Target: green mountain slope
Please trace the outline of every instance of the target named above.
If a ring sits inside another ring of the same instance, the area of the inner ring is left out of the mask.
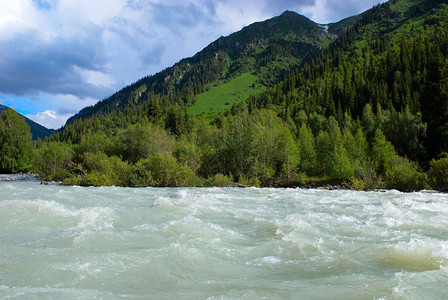
[[[232,106],[248,99],[250,95],[254,95],[257,94],[265,89],[265,87],[257,82],[258,77],[251,73],[246,73],[226,83],[221,84],[205,92],[198,95],[196,103],[187,110],[193,116],[198,116],[215,117],[224,112],[229,110]]]
[[[123,110],[134,106],[145,105],[152,96],[156,95],[165,111],[170,105],[177,104],[184,106],[190,106],[196,102],[198,95],[212,88],[228,82],[246,73],[253,73],[257,78],[257,85],[269,86],[279,81],[286,72],[315,56],[322,48],[327,46],[335,37],[310,20],[293,12],[288,11],[279,16],[269,20],[252,24],[229,36],[220,38],[192,57],[183,60],[173,66],[154,75],[146,77],[127,87],[92,107],[85,108],[68,120],[67,124],[71,124],[76,120],[89,118],[95,115],[102,115]]]
[[[48,129],[41,125],[23,116],[30,129],[33,140],[35,140],[39,138],[43,139],[51,135],[56,131],[52,129]],[[0,106],[0,112],[4,110],[8,109],[8,107],[1,105]]]
[[[258,107],[272,107],[272,102],[267,99],[283,99],[275,103],[275,109],[281,113],[285,119],[289,118],[299,125],[304,111],[308,115],[316,114],[328,117],[333,116],[342,125],[347,116],[355,120],[367,118],[366,105],[370,106],[377,119],[372,121],[370,132],[372,137],[374,129],[381,129],[396,148],[399,154],[425,164],[442,153],[448,151],[448,107],[446,78],[448,67],[447,61],[448,55],[448,8],[444,1],[436,0],[394,0],[378,6],[359,16],[354,24],[331,44],[317,60],[290,75],[283,83],[256,98],[251,105]]]

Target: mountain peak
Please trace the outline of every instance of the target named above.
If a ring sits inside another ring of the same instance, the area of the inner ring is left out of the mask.
[[[280,15],[281,16],[288,16],[288,17],[290,16],[295,17],[300,16],[300,15],[293,11],[287,10]]]

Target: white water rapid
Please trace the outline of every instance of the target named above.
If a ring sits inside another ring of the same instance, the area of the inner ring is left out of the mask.
[[[36,181],[0,182],[0,298],[7,299],[266,299],[446,299],[448,292],[448,195],[437,193],[366,192],[287,189],[190,188],[145,188],[137,189],[113,187],[89,188],[40,184]]]

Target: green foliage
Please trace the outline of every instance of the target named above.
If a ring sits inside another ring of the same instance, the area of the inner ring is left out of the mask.
[[[385,183],[387,188],[391,188],[406,192],[420,190],[426,187],[427,175],[423,173],[418,172],[414,164],[413,164],[406,159],[401,157],[396,156],[391,163],[392,164],[391,168],[386,171],[385,178]]]
[[[375,135],[372,147],[372,158],[375,164],[375,168],[378,174],[384,175],[389,169],[391,165],[391,161],[396,157],[396,153],[394,148],[392,144],[388,141],[386,139],[384,135],[380,129],[376,129]]]
[[[410,111],[409,106],[406,106],[402,112],[398,112],[392,111],[389,120],[384,120],[385,124],[383,126],[385,135],[391,142],[394,146],[398,154],[402,155],[406,155],[413,160],[421,160],[423,155],[424,149],[423,142],[426,136],[427,125],[422,123],[420,115],[415,116]]]
[[[239,180],[239,184],[240,184],[247,187],[260,187],[261,185],[261,181],[257,178],[259,177],[246,178],[243,176],[241,176]]]
[[[347,184],[350,188],[355,190],[362,191],[366,189],[366,185],[364,181],[363,180],[358,178],[354,176],[352,176],[349,180]]]
[[[255,113],[253,119],[255,129],[251,155],[254,157],[255,163],[251,173],[243,175],[258,177],[264,184],[275,177],[286,182],[290,182],[296,174],[300,158],[299,152],[292,134],[288,126],[271,111],[263,110]]]
[[[117,150],[117,155],[121,156],[124,160],[134,164],[138,161],[156,153],[160,151],[173,151],[175,143],[175,139],[166,132],[166,131],[159,127],[151,124],[143,124],[140,123],[130,126],[126,129],[119,132],[117,141],[118,145],[116,146]]]
[[[442,191],[448,191],[448,154],[445,153],[440,159],[433,159],[431,162],[431,166],[429,172],[429,181],[432,188]]]
[[[300,154],[301,158],[299,167],[301,171],[305,172],[308,174],[314,174],[316,169],[316,158],[315,141],[314,136],[310,128],[306,124],[302,124],[299,131],[298,136],[298,147]]]
[[[244,115],[231,118],[227,121],[223,128],[216,155],[214,157],[214,163],[216,167],[216,173],[231,174],[234,178],[238,178],[242,175],[249,174],[255,158],[251,155],[252,145],[254,137],[254,133],[255,129],[252,123],[252,119]]]
[[[119,150],[124,160],[135,163],[141,159],[146,158],[149,154],[151,141],[149,128],[139,123],[131,126],[126,129],[119,134]]]
[[[77,162],[81,162],[84,157],[84,153],[88,152],[93,153],[98,153],[102,152],[106,153],[110,153],[115,151],[112,140],[106,137],[105,133],[89,133],[81,137],[81,142],[72,146],[74,153],[73,161]]]
[[[161,126],[163,121],[163,112],[161,107],[159,101],[154,95],[148,94],[148,110],[147,115],[149,122]]]
[[[70,146],[65,143],[51,142],[46,142],[41,145],[36,151],[35,156],[35,164],[34,168],[37,173],[46,180],[56,181],[65,179],[65,178],[70,176],[71,174],[73,151]]]
[[[338,145],[334,150],[333,158],[331,175],[332,177],[344,180],[350,178],[354,176],[354,170],[352,166],[351,165],[350,160],[344,146],[342,145]]]
[[[165,152],[160,152],[152,156],[139,162],[139,167],[147,174],[151,174],[153,181],[153,185],[165,187],[188,186],[194,186],[199,184],[199,180],[198,178],[191,169],[179,163],[172,154]]]
[[[235,184],[232,177],[221,174],[216,174],[212,177],[208,178],[205,182],[205,186],[218,187],[227,187],[234,186]]]
[[[178,137],[191,131],[192,125],[188,113],[185,109],[180,107],[176,105],[177,106],[171,106],[168,111],[165,122],[165,128]]]
[[[175,145],[175,149],[173,153],[177,160],[182,164],[189,167],[191,169],[196,173],[197,173],[201,165],[201,153],[200,149],[194,142],[195,138],[194,134],[190,134],[190,135],[179,138]]]
[[[318,163],[318,169],[321,175],[329,175],[331,172],[331,166],[332,162],[331,159],[330,154],[334,152],[334,145],[327,131],[321,131],[316,139],[316,155]]]
[[[119,157],[113,156],[110,157],[101,152],[96,154],[88,152],[89,153],[85,153],[84,161],[84,165],[89,171],[85,177],[81,181],[80,185],[107,186],[115,185],[118,186],[134,186],[138,185],[135,181],[134,183],[131,175],[133,171],[133,167],[126,162],[122,161]]]
[[[26,171],[31,167],[33,143],[32,144],[31,137],[30,128],[22,117],[11,109],[8,109],[0,113],[0,172],[13,173],[20,171]]]

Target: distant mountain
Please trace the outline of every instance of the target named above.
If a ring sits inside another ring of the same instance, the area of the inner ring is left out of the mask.
[[[44,138],[49,136],[55,132],[56,131],[52,129],[48,129],[41,125],[29,119],[22,115],[25,119],[26,123],[30,126],[30,130],[32,135],[33,140],[35,140],[39,138],[44,139]],[[0,112],[9,108],[5,106],[0,104]]]
[[[176,104],[191,106],[195,104],[198,95],[215,87],[229,82],[244,74],[251,73],[256,77],[251,77],[251,82],[243,81],[250,85],[254,84],[261,88],[271,86],[283,78],[292,68],[297,67],[310,60],[335,39],[336,35],[329,32],[309,19],[294,12],[287,11],[277,17],[250,25],[237,32],[225,37],[220,38],[192,57],[184,59],[175,65],[152,76],[146,77],[124,88],[110,97],[98,103],[94,106],[84,108],[77,114],[68,120],[66,124],[70,124],[77,120],[123,110],[127,107],[144,104],[153,95],[157,95],[162,106],[166,109],[169,105]],[[242,85],[241,89],[248,89],[247,85]]]

